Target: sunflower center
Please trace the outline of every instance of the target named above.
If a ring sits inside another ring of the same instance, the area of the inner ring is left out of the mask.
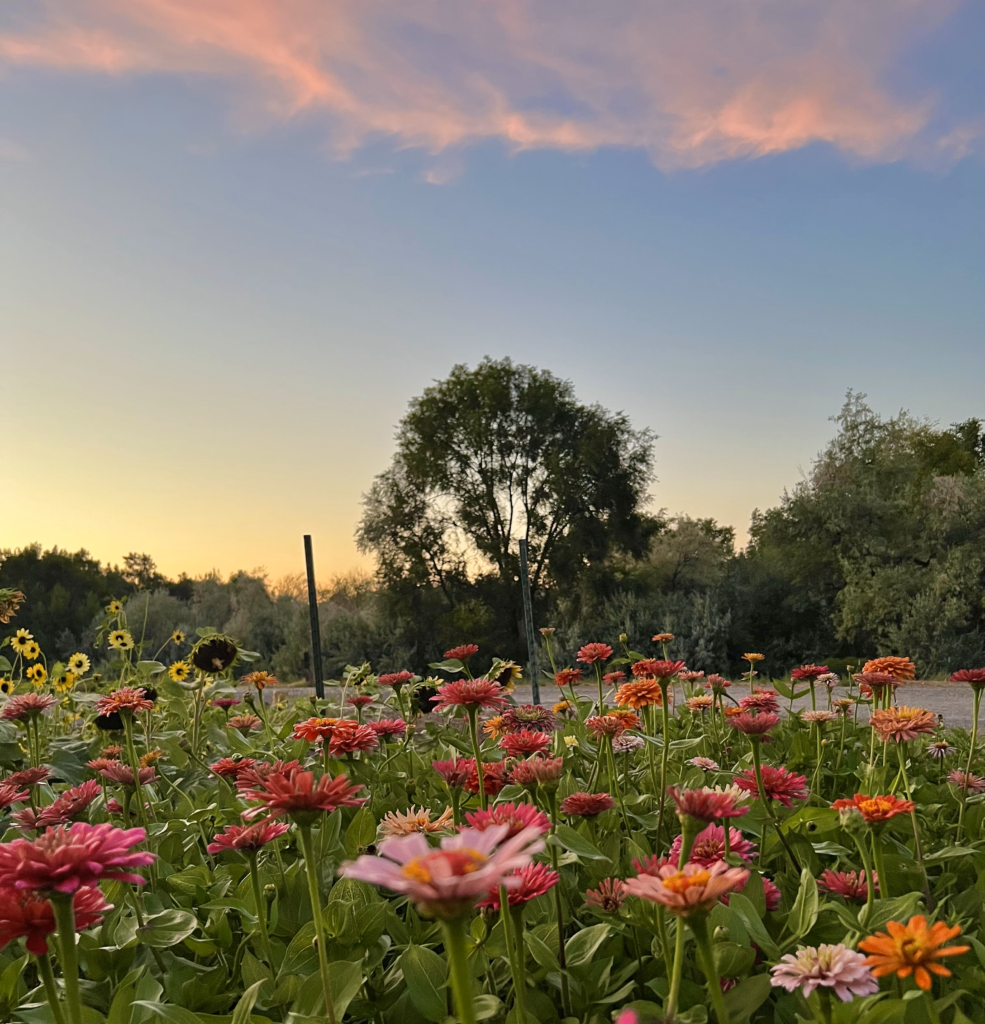
[[[709,881],[711,876],[707,870],[701,870],[688,875],[683,871],[679,871],[663,880],[664,888],[676,894],[683,894],[689,889],[696,886],[704,887]]]
[[[439,850],[411,860],[401,869],[404,876],[425,884],[430,883],[436,878],[460,877],[475,872],[487,861],[488,857],[473,849],[468,847],[455,850]]]

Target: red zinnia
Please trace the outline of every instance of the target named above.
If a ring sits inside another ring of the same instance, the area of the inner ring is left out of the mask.
[[[844,871],[834,871],[829,869],[824,871],[818,880],[818,889],[850,899],[867,899],[868,889],[865,872]],[[876,882],[878,882],[878,876],[874,875]]]
[[[496,795],[505,787],[504,773],[505,769],[505,762],[482,762],[483,778],[483,788],[486,795]],[[475,794],[479,791],[478,773],[474,759],[469,759],[470,766],[468,775],[463,786],[469,792]]]
[[[807,664],[794,669],[790,673],[792,680],[809,680],[814,681],[820,676],[829,673],[829,668],[825,665]]]
[[[11,785],[4,783],[0,785],[0,809],[6,809],[14,803],[23,801],[28,799],[30,795],[28,789],[22,789],[15,785]]]
[[[690,817],[710,824],[718,819],[740,817],[747,813],[749,808],[737,801],[735,794],[727,791],[708,787],[685,789],[672,785],[666,790],[675,803],[678,815]]]
[[[560,809],[562,813],[568,816],[593,817],[616,807],[615,801],[608,793],[597,793],[577,792],[569,795],[561,802]]]
[[[69,789],[58,796],[53,803],[37,810],[27,808],[12,816],[21,829],[43,829],[51,826],[64,825],[74,821],[96,798],[101,792],[101,785],[94,780],[88,780],[77,786]]]
[[[254,767],[258,762],[254,759],[245,757],[239,759],[229,757],[222,758],[210,765],[211,770],[216,774],[225,778],[238,776],[241,771]]]
[[[239,698],[216,698],[212,700],[212,705],[223,710],[227,710],[242,703]]]
[[[214,835],[214,841],[207,846],[207,852],[215,854],[230,850],[243,851],[248,853],[255,852],[268,843],[289,831],[290,826],[284,823],[270,821],[248,826],[229,825],[221,832]]]
[[[955,682],[963,682],[967,683],[977,690],[985,687],[985,668],[975,668],[971,669],[961,669],[951,674],[950,681]]]
[[[132,713],[150,710],[154,707],[153,701],[146,699],[146,691],[141,687],[123,687],[101,698],[96,703],[95,708],[97,715],[102,716],[125,711]]]
[[[47,767],[41,766],[12,773],[5,779],[0,784],[11,786],[33,786],[45,781],[50,777],[50,772]]]
[[[132,848],[145,841],[146,833],[143,828],[119,829],[108,823],[93,825],[77,822],[68,827],[50,828],[33,841],[18,839],[0,846],[0,876],[15,888],[72,893],[84,886],[95,886],[103,879],[142,884],[145,880],[127,869],[148,865],[154,861],[155,855],[145,851],[130,852]]]
[[[518,732],[510,733],[503,737],[498,745],[511,756],[518,758],[543,752],[549,749],[551,745],[551,738],[549,734],[544,732],[534,732],[524,729]]]
[[[631,670],[634,677],[641,678],[654,678],[664,680],[668,680],[674,677],[682,670],[686,668],[685,662],[670,660],[646,659],[632,665]]]
[[[779,715],[772,713],[766,713],[752,714],[745,712],[729,717],[729,724],[746,735],[764,735],[779,723],[780,719]]]
[[[784,768],[779,768],[763,765],[761,769],[763,786],[767,799],[777,800],[785,807],[792,807],[792,801],[806,799],[809,793],[804,776],[797,775]],[[750,768],[733,777],[733,781],[739,788],[755,796],[759,795],[754,768]]]
[[[7,720],[21,720],[25,718],[33,718],[55,705],[57,701],[54,697],[47,694],[27,693],[9,698],[0,713],[0,718]]]
[[[379,685],[389,687],[398,690],[409,682],[414,679],[414,673],[406,670],[403,670],[398,672],[385,674],[378,676],[377,681]]]
[[[469,826],[479,831],[484,831],[492,826],[507,825],[509,830],[506,834],[505,839],[512,838],[527,828],[536,828],[543,834],[549,831],[551,826],[550,819],[538,808],[533,804],[523,802],[500,804],[486,810],[478,810],[465,814]]]
[[[367,798],[358,798],[354,795],[364,787],[360,784],[352,785],[343,773],[333,778],[326,774],[320,777],[316,785],[312,772],[291,769],[272,774],[261,782],[261,787],[243,793],[245,800],[261,805],[243,812],[243,817],[248,819],[267,811],[270,817],[288,814],[304,825],[311,825],[321,813],[330,813],[343,806],[360,806],[365,803]]]
[[[619,670],[603,674],[603,681],[613,686],[617,686],[625,681],[626,677],[626,672]]]
[[[464,644],[452,648],[444,653],[445,659],[452,659],[461,661],[465,661],[478,652],[479,648],[476,644]]]
[[[592,664],[598,661],[605,661],[612,657],[613,651],[609,645],[602,643],[590,643],[581,647],[577,653],[576,660],[585,664]]]
[[[387,718],[366,723],[369,728],[379,737],[403,736],[406,732],[407,726],[406,720],[399,718]]]
[[[337,718],[325,718],[313,717],[298,723],[293,726],[293,737],[297,739],[303,739],[311,743],[330,737],[341,720]]]
[[[558,687],[562,687],[566,685],[570,686],[581,681],[583,674],[580,669],[572,668],[566,668],[555,673],[555,682]]]
[[[463,788],[474,766],[474,760],[466,758],[452,758],[444,761],[433,761],[432,766],[441,779],[452,789]]]
[[[34,892],[0,887],[0,949],[20,937],[26,937],[26,949],[37,957],[49,953],[46,937],[57,930],[52,904],[47,898]],[[105,913],[112,909],[99,889],[92,887],[83,887],[74,892],[73,901],[76,931],[84,931],[101,923]]]
[[[540,863],[531,863],[515,871],[512,877],[520,879],[520,884],[508,890],[508,906],[513,907],[522,906],[549,891],[559,881],[559,874]],[[481,908],[488,907],[498,911],[501,907],[499,886],[489,889],[489,896],[475,905]]]
[[[135,788],[134,774],[131,768],[121,762],[111,762],[109,765],[99,770],[99,774],[106,779],[118,785],[130,788]],[[148,785],[156,780],[156,774],[154,768],[150,767],[139,768],[139,781],[141,785]]]
[[[549,789],[556,788],[563,773],[563,757],[547,758],[535,756],[519,762],[514,766],[510,778],[513,783],[525,786],[542,786]]]
[[[364,725],[348,720],[342,720],[337,725],[329,741],[329,752],[334,757],[353,753],[359,751],[368,751],[378,749],[379,741],[376,732],[368,725]]]
[[[436,696],[431,697],[435,710],[458,706],[473,708],[479,707],[497,709],[507,706],[507,700],[500,695],[502,688],[500,684],[484,678],[477,679],[462,679],[444,684],[439,688]]]

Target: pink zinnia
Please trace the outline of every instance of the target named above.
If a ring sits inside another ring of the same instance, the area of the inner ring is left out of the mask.
[[[949,782],[968,792],[976,795],[985,792],[985,779],[972,773],[967,773],[959,769],[955,769],[948,774],[947,779]]]
[[[779,909],[782,901],[782,894],[779,888],[772,880],[767,877],[763,876],[762,879],[765,907],[767,911],[773,912]],[[747,883],[743,882],[735,887],[734,891],[741,893],[744,889]],[[730,894],[722,897],[722,904],[729,905]]]
[[[12,817],[22,829],[43,829],[51,826],[64,825],[74,821],[96,798],[101,792],[101,785],[94,780],[88,780],[77,786],[65,791],[57,797],[53,803],[37,810],[27,808]]]
[[[214,698],[212,701],[212,705],[222,710],[227,710],[242,703],[239,698]]]
[[[646,659],[632,664],[631,670],[634,677],[641,678],[653,678],[665,680],[671,679],[681,671],[686,668],[686,664],[682,661]]]
[[[398,736],[402,736],[406,733],[407,727],[406,721],[402,718],[386,718],[366,723],[367,725],[377,736],[385,739],[389,737]]]
[[[373,703],[374,698],[368,694],[360,694],[354,696],[348,697],[346,703],[351,706],[358,708],[363,708]]]
[[[99,774],[104,778],[118,785],[130,788],[135,788],[134,773],[130,767],[120,762],[113,762],[99,770]],[[139,781],[141,785],[148,785],[154,782],[157,777],[154,768],[150,767],[139,768]]]
[[[739,731],[747,735],[763,736],[778,724],[780,720],[779,714],[765,713],[752,714],[744,712],[731,716],[728,720],[729,724]]]
[[[245,799],[259,805],[244,812],[243,817],[248,819],[266,811],[273,817],[288,814],[303,825],[310,825],[323,813],[331,813],[342,806],[361,806],[367,799],[354,796],[363,788],[362,784],[350,784],[348,779],[343,773],[333,778],[327,774],[320,777],[316,785],[313,773],[292,769],[274,774],[263,780],[259,788],[242,793]]]
[[[599,883],[598,888],[585,891],[585,904],[597,910],[607,913],[616,913],[622,906],[627,895],[625,883],[621,879],[615,878],[608,878]]]
[[[836,945],[823,944],[818,947],[800,947],[795,954],[786,954],[770,969],[773,976],[771,984],[793,993],[799,987],[806,998],[817,988],[832,989],[844,1003],[857,997],[871,995],[878,991],[879,983],[868,967],[864,956],[840,943]]]
[[[777,800],[785,807],[792,807],[792,801],[806,799],[809,793],[804,776],[797,775],[784,768],[779,768],[763,765],[761,770],[764,791],[767,799]],[[758,789],[754,768],[749,768],[733,777],[735,785],[754,796],[758,796]]]
[[[30,795],[28,789],[22,789],[16,785],[0,784],[0,809],[5,809],[9,807],[14,803],[24,801],[28,799]]]
[[[289,831],[288,824],[277,822],[266,822],[248,826],[228,825],[222,832],[215,834],[214,841],[207,846],[207,852],[215,854],[231,850],[254,853],[268,843]]]
[[[5,887],[0,889],[0,950],[17,938],[25,937],[27,950],[36,956],[42,956],[48,953],[47,936],[57,931],[52,903],[46,897],[30,890],[19,890]],[[76,931],[84,931],[101,923],[105,913],[114,908],[105,899],[101,891],[94,887],[83,887],[74,892],[73,901]]]
[[[865,872],[845,871],[833,871],[829,869],[824,871],[818,879],[818,887],[823,891],[842,896],[848,899],[867,899],[868,889]],[[878,882],[878,876],[875,877]]]
[[[739,803],[735,794],[728,791],[706,787],[688,789],[672,786],[667,791],[675,803],[678,815],[691,817],[706,823],[711,823],[724,818],[740,817],[747,813],[750,808]]]
[[[422,833],[386,839],[379,845],[379,856],[365,855],[342,865],[340,872],[343,876],[382,886],[407,897],[425,913],[444,919],[457,919],[495,887],[503,884],[508,890],[523,884],[515,872],[531,863],[532,857],[545,847],[536,829],[528,829],[507,839],[508,827],[503,824],[480,831],[469,829],[454,836],[442,838],[439,850],[432,848]]]
[[[464,644],[452,648],[444,653],[444,658],[462,661],[466,661],[479,651],[478,645],[472,644]]]
[[[756,711],[777,714],[780,710],[778,699],[779,695],[777,691],[764,689],[757,689],[754,693],[740,698],[739,705],[743,711]]]
[[[584,664],[593,664],[598,661],[605,661],[612,657],[613,651],[609,645],[602,643],[590,643],[581,647],[577,653],[576,660]]]
[[[464,706],[470,708],[490,708],[499,709],[507,706],[507,700],[500,695],[502,690],[500,684],[484,678],[477,679],[463,679],[445,684],[439,687],[437,695],[431,697],[435,710],[458,706]]]
[[[527,829],[537,829],[540,834],[548,832],[551,826],[550,821],[546,814],[533,804],[523,802],[500,804],[486,810],[477,810],[466,814],[466,820],[473,829],[483,831],[494,826],[506,825],[508,829],[507,838],[511,838]]]
[[[458,789],[463,788],[469,777],[470,773],[474,768],[474,760],[466,758],[453,758],[443,761],[432,761],[432,767],[442,780],[452,789]]]
[[[750,874],[746,869],[732,868],[722,861],[718,861],[708,869],[689,861],[681,871],[669,864],[663,867],[655,874],[643,874],[626,881],[626,891],[630,894],[665,906],[670,913],[685,917],[697,912],[709,912],[727,894],[746,882]]]
[[[549,891],[559,881],[559,874],[540,863],[531,863],[517,870],[512,877],[519,878],[519,884],[509,888],[507,898],[509,907],[522,906]],[[498,911],[501,907],[499,885],[491,888],[487,896],[476,905],[479,907],[488,907]]]
[[[378,676],[377,681],[379,685],[389,687],[398,690],[409,682],[414,679],[414,673],[406,670],[398,672],[385,674]]]
[[[607,793],[597,793],[577,792],[569,795],[562,800],[560,807],[561,813],[568,816],[593,817],[616,807],[614,799]]]
[[[711,823],[696,836],[690,853],[689,860],[704,867],[709,867],[718,860],[723,860],[725,856],[724,827]],[[746,862],[750,862],[756,851],[756,845],[745,838],[740,830],[730,826],[729,834],[730,842],[730,852]],[[679,859],[683,837],[679,835],[674,841],[670,851],[672,857]]]
[[[21,787],[22,786],[35,786],[47,780],[51,776],[48,767],[40,766],[12,773],[4,779],[0,780],[0,784],[4,785]]]
[[[972,669],[961,669],[951,674],[950,681],[955,682],[964,682],[969,684],[974,689],[979,690],[985,687],[985,668],[974,668]]]
[[[96,886],[103,879],[142,884],[145,880],[128,869],[148,865],[154,861],[156,855],[143,851],[131,852],[131,848],[145,841],[147,833],[141,828],[123,830],[106,823],[95,825],[78,822],[68,827],[50,828],[33,841],[18,839],[0,846],[0,877],[15,888],[73,893],[79,888]]]
[[[509,733],[502,738],[498,745],[510,756],[518,758],[543,752],[549,749],[551,745],[551,738],[549,734],[542,732],[534,732],[524,729],[517,732]]]
[[[808,664],[792,670],[790,674],[792,680],[814,680],[823,675],[829,674],[830,671],[827,665],[822,665]]]
[[[705,772],[718,772],[720,768],[717,762],[710,758],[698,756],[690,759],[687,763],[698,768]]]
[[[45,694],[27,693],[9,698],[0,713],[0,718],[7,720],[19,720],[36,717],[57,703],[55,697]]]

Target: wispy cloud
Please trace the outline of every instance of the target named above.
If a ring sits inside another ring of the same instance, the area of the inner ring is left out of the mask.
[[[500,140],[512,149],[594,150],[606,146],[643,148],[661,168],[697,167],[729,159],[752,158],[824,141],[862,160],[956,158],[973,148],[982,134],[981,123],[943,123],[935,90],[891,87],[912,41],[936,30],[960,6],[956,0],[610,0],[252,0],[44,0],[35,17],[0,30],[0,63],[112,75],[163,73],[220,78],[239,86],[239,114],[261,127],[265,120],[323,116],[333,151],[344,155],[373,138],[390,137],[398,144],[440,154],[481,140]],[[435,181],[452,173],[438,168]]]

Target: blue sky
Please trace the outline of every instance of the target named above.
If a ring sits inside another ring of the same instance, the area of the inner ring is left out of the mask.
[[[351,541],[361,495],[391,456],[393,430],[409,399],[456,364],[504,354],[572,379],[581,398],[623,410],[659,434],[654,506],[717,518],[745,531],[752,508],[773,505],[826,441],[846,388],[861,390],[887,415],[903,407],[946,423],[982,413],[983,176],[979,148],[983,86],[968,39],[976,26],[968,4],[910,32],[882,62],[878,79],[858,79],[858,110],[823,84],[826,58],[835,77],[859,72],[843,50],[811,46],[819,76],[801,85],[751,72],[756,98],[819,93],[806,124],[770,113],[765,128],[734,127],[734,93],[705,100],[718,112],[710,144],[691,96],[707,97],[708,82],[671,80],[641,112],[615,118],[609,97],[571,125],[565,118],[588,103],[582,87],[509,95],[529,140],[517,145],[513,121],[419,88],[425,70],[452,90],[456,62],[427,47],[415,53],[407,106],[350,76],[344,117],[330,104],[283,109],[267,95],[264,75],[224,64],[230,45],[204,56],[171,26],[122,26],[110,0],[74,8],[22,6],[0,33],[0,187],[0,340],[15,377],[8,452],[27,453],[31,491],[0,524],[0,546],[55,543],[116,561],[129,550],[150,551],[167,572],[266,567],[274,577],[300,568],[300,533],[314,532],[322,576],[363,564]],[[495,84],[528,67],[470,27],[459,32],[460,51]],[[67,17],[73,32],[115,33],[112,52],[140,55],[108,70],[63,55]],[[308,69],[336,73],[342,58],[322,53]],[[613,65],[600,60],[591,71],[624,87]],[[704,53],[704,28],[682,27],[683,36]],[[762,62],[798,47],[772,39]]]

